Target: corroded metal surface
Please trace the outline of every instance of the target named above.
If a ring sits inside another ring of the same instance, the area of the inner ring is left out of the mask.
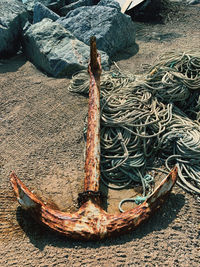
[[[78,239],[83,239],[87,240],[92,239],[100,239],[132,230],[144,221],[161,206],[169,192],[170,192],[177,178],[177,169],[175,168],[160,184],[144,203],[130,210],[120,214],[112,215],[107,213],[93,201],[89,200],[81,206],[78,212],[71,214],[52,209],[50,206],[46,205],[41,201],[18,179],[14,173],[11,174],[11,181],[13,188],[18,200],[22,207],[30,211],[35,219],[41,222],[52,229],[61,233],[71,238]]]
[[[88,69],[90,76],[89,104],[88,115],[87,143],[86,144],[86,152],[85,171],[84,190],[87,191],[89,190],[97,192],[99,190],[100,170],[100,81],[101,69],[100,56],[97,52],[96,45],[96,41],[95,37],[92,37],[90,46],[91,50],[90,63]]]
[[[11,183],[17,198],[22,207],[30,212],[34,218],[52,229],[61,233],[71,238],[78,239],[100,239],[132,230],[149,217],[154,211],[160,207],[171,190],[177,178],[177,168],[174,168],[155,190],[147,199],[144,203],[129,211],[127,211],[121,214],[112,215],[105,212],[99,205],[99,195],[98,195],[100,175],[100,78],[101,70],[100,57],[97,52],[95,38],[91,38],[91,57],[88,71],[90,75],[90,87],[89,100],[88,123],[85,170],[85,177],[84,192],[82,193],[84,197],[80,208],[77,212],[72,214],[53,209],[49,206],[45,204],[34,195],[17,177],[14,172],[11,175]]]

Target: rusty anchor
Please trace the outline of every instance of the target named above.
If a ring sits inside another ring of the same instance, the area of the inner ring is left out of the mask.
[[[171,190],[176,181],[177,175],[177,168],[175,167],[147,199],[143,203],[128,211],[114,215],[109,214],[100,207],[100,195],[99,191],[100,173],[100,83],[101,67],[100,56],[97,51],[96,46],[96,41],[95,37],[91,37],[90,52],[90,61],[88,69],[90,76],[89,105],[88,116],[88,124],[86,150],[84,192],[79,195],[81,201],[81,205],[78,211],[72,214],[53,209],[49,206],[37,198],[19,179],[13,171],[10,180],[18,201],[24,209],[28,210],[36,220],[44,224],[50,228],[63,234],[68,237],[76,239],[100,239],[111,236],[130,231],[146,220],[156,210],[160,207]]]

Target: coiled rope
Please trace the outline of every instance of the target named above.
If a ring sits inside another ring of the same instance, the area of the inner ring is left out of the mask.
[[[195,52],[185,53],[177,53],[173,51],[160,57],[159,61],[156,65],[152,67],[150,71],[146,77],[145,86],[150,89],[153,94],[161,101],[165,103],[173,102],[174,103],[187,114],[190,118],[200,120],[200,99],[199,95],[200,79],[200,58],[199,53]]]
[[[200,194],[200,166],[198,166],[200,159],[200,126],[199,122],[200,112],[200,100],[199,96],[200,82],[200,56],[194,53],[186,54],[187,53],[176,54],[172,52],[161,57],[159,61],[146,75],[140,76],[136,76],[119,71],[103,72],[101,79],[101,176],[102,182],[110,188],[115,189],[119,189],[126,188],[135,183],[141,183],[143,188],[142,198],[139,201],[138,198],[132,199],[138,203],[144,200],[148,195],[152,193],[154,181],[153,177],[149,176],[148,169],[150,162],[157,157],[165,159],[167,169],[172,163],[177,164],[178,168],[179,178],[178,184],[186,190],[190,192]],[[82,71],[74,76],[69,87],[69,91],[87,94],[89,90],[89,77],[86,71]],[[127,199],[121,201],[119,207],[122,212],[121,205],[126,201],[131,201]]]

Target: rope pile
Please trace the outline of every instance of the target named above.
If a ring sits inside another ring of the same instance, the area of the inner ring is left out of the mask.
[[[136,183],[141,183],[143,187],[143,192],[142,197],[143,201],[153,191],[154,178],[148,174],[148,169],[152,167],[153,162],[156,158],[160,158],[164,160],[167,168],[173,164],[177,164],[179,176],[178,184],[188,191],[194,193],[200,194],[200,165],[198,164],[200,160],[200,100],[199,96],[200,82],[200,56],[194,53],[186,54],[187,53],[177,54],[171,52],[167,55],[161,57],[159,63],[154,66],[146,75],[136,76],[119,71],[113,72],[103,72],[101,79],[101,176],[102,182],[111,188],[116,189],[126,188]],[[69,90],[73,92],[88,93],[89,89],[89,77],[86,71],[82,71],[74,76],[70,85]],[[133,200],[138,202],[138,198]]]
[[[170,52],[160,57],[159,62],[151,69],[146,78],[145,85],[158,99],[160,101],[167,103],[173,102],[191,118],[199,121],[200,117],[200,99],[199,95],[200,83],[200,58],[199,54],[194,52],[189,53],[181,53],[177,54],[174,52]]]

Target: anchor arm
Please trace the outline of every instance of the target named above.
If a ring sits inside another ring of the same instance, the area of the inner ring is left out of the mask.
[[[102,239],[111,236],[115,236],[132,230],[145,221],[162,205],[175,183],[177,176],[177,168],[174,168],[155,190],[146,200],[145,202],[129,211],[123,213],[112,215],[107,213],[95,203],[91,200],[89,200],[81,206],[77,212],[72,214],[52,209],[50,206],[46,205],[33,194],[17,177],[13,172],[11,175],[11,183],[17,198],[22,207],[30,212],[36,220],[54,230],[70,238],[86,240],[91,240]]]

